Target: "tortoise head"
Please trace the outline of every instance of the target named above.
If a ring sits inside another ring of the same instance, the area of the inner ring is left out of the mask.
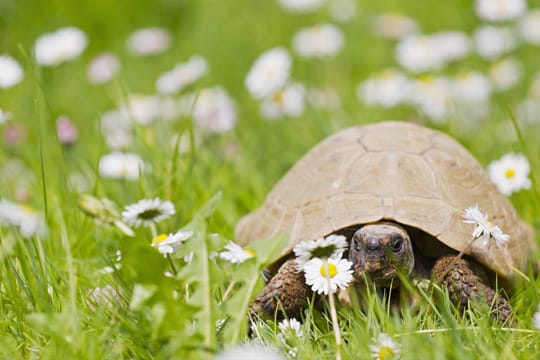
[[[381,222],[363,226],[354,233],[349,251],[349,260],[353,263],[354,275],[357,280],[362,281],[365,276],[369,279],[375,282],[378,287],[389,287],[394,281],[394,285],[399,284],[398,274],[401,270],[403,274],[410,275],[414,266],[414,257],[412,245],[410,237],[404,228],[394,223],[388,222]]]

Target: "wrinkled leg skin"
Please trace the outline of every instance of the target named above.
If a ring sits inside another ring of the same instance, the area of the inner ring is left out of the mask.
[[[299,317],[302,311],[307,305],[312,293],[311,289],[306,285],[305,280],[304,273],[296,271],[296,263],[294,259],[289,259],[281,266],[276,274],[270,280],[262,291],[255,299],[250,306],[250,314],[264,318],[275,317],[278,319],[295,317]]]
[[[452,265],[455,260],[455,256],[451,255],[447,255],[438,259],[433,268],[433,275],[437,282],[448,289],[450,299],[456,307],[463,311],[471,304],[472,305],[476,302],[487,304],[491,311],[491,315],[501,323],[505,323],[512,313],[512,309],[507,299],[490,287],[474,273],[468,261],[462,258],[458,260]]]

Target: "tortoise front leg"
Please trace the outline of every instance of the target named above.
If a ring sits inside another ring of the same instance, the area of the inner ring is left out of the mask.
[[[255,314],[262,317],[267,316],[276,316],[281,319],[286,315],[286,317],[298,317],[303,309],[307,306],[307,302],[312,294],[310,287],[306,284],[304,273],[297,271],[295,259],[290,259],[282,264],[277,273],[268,283],[259,295],[255,299],[250,306],[250,313]]]
[[[441,285],[447,288],[450,296],[450,300],[462,311],[466,309],[470,304],[479,303],[487,304],[491,311],[491,315],[503,324],[508,319],[512,312],[512,308],[506,298],[499,294],[482,280],[474,271],[469,262],[462,258],[456,260],[456,255],[445,255],[437,260],[432,271],[433,278]]]

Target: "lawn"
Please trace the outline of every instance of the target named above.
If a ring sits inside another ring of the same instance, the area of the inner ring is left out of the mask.
[[[393,119],[421,124],[452,136],[473,154],[524,220],[540,231],[540,62],[540,1],[496,0],[412,1],[318,0],[134,0],[130,1],[2,0],[0,4],[0,227],[0,358],[13,359],[227,359],[257,356],[261,358],[335,359],[338,353],[345,359],[395,358],[410,359],[536,359],[540,351],[540,277],[526,268],[515,293],[508,297],[514,311],[510,322],[501,324],[489,316],[488,308],[457,312],[443,292],[418,290],[418,307],[395,309],[369,286],[362,307],[337,304],[338,329],[333,328],[329,309],[305,309],[300,323],[284,331],[278,321],[263,321],[248,329],[248,305],[265,284],[259,273],[289,244],[286,236],[264,239],[236,252],[227,253],[235,239],[235,226],[241,217],[260,206],[273,186],[300,157],[327,136],[347,127]],[[336,346],[335,329],[344,342]]]

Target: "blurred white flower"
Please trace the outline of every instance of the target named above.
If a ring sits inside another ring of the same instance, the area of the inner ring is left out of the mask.
[[[261,113],[265,118],[270,120],[278,118],[285,115],[286,116],[297,117],[303,114],[305,106],[305,87],[300,83],[294,83],[286,86],[275,93],[270,97],[266,98],[261,104]]]
[[[451,79],[452,92],[452,97],[456,102],[474,105],[475,104],[481,104],[489,101],[491,93],[491,85],[488,79],[482,74],[472,71],[467,71],[459,74],[455,77]]]
[[[539,330],[540,330],[540,305],[539,305],[536,312],[534,313],[533,318],[533,327]]]
[[[127,42],[128,48],[133,54],[143,56],[159,54],[165,51],[170,47],[171,39],[170,33],[165,29],[157,27],[150,27],[148,28],[143,28],[135,31],[128,37]]]
[[[315,258],[304,264],[303,268],[305,275],[306,284],[310,286],[313,292],[327,295],[330,293],[335,293],[339,287],[339,289],[345,289],[353,279],[352,271],[352,262],[345,259],[341,259],[329,258],[324,261],[319,258]]]
[[[337,22],[343,23],[350,22],[354,18],[356,13],[357,7],[355,0],[329,0],[328,6],[329,14],[331,19]]]
[[[531,182],[529,178],[530,166],[528,160],[524,155],[520,154],[508,153],[498,160],[491,162],[488,167],[489,176],[492,181],[496,185],[500,192],[507,196],[522,189],[529,189],[531,186]]]
[[[252,359],[261,360],[286,360],[285,356],[281,354],[278,350],[271,347],[260,344],[254,343],[245,343],[223,351],[216,355],[215,360],[254,360]]]
[[[156,82],[156,89],[162,94],[172,94],[180,91],[185,87],[191,84],[201,77],[206,74],[208,65],[206,59],[200,56],[192,56],[187,62],[178,64],[171,70],[160,75]]]
[[[324,259],[332,258],[336,259],[340,259],[348,246],[345,236],[339,235],[330,235],[328,236],[319,238],[315,240],[308,241],[304,241],[295,246],[293,250],[296,257],[297,269],[299,271],[303,270],[306,263],[315,258]]]
[[[74,27],[66,27],[51,33],[47,33],[41,36],[36,40],[34,49],[36,60],[39,64],[46,66],[55,66],[67,61],[74,59],[80,55],[86,48],[88,44],[87,35],[79,29]]]
[[[205,131],[210,132],[221,133],[229,131],[235,127],[237,120],[236,108],[233,100],[224,89],[218,86],[218,87],[204,89],[198,92],[193,109],[193,117],[198,127]]]
[[[11,87],[21,82],[24,76],[24,72],[22,67],[20,65],[15,59],[8,55],[0,55],[0,88],[6,89]]]
[[[520,63],[517,59],[513,58],[506,58],[495,62],[489,67],[488,71],[488,75],[491,82],[496,90],[504,91],[512,87],[518,83],[521,78],[522,74],[522,67]]]
[[[304,13],[308,12],[313,11],[321,7],[325,0],[278,0],[278,2],[282,8],[292,13]]]
[[[502,230],[496,225],[489,221],[487,215],[482,213],[477,205],[466,208],[462,214],[463,222],[475,225],[472,234],[473,238],[476,239],[481,240],[482,246],[489,248],[492,239],[495,241],[497,247],[501,249],[505,248],[510,239],[510,236],[502,232]]]
[[[193,236],[193,231],[179,231],[168,235],[164,234],[161,234],[155,237],[152,241],[152,246],[157,248],[157,249],[162,255],[166,256],[173,253],[177,251],[183,243]]]
[[[380,333],[377,338],[372,338],[369,348],[372,358],[378,360],[383,360],[398,359],[401,351],[400,346],[391,336],[385,333]]]
[[[226,251],[219,252],[219,257],[231,263],[241,263],[256,255],[252,250],[247,249],[243,249],[242,247],[235,243],[231,241],[225,246]]]
[[[114,152],[104,155],[100,158],[98,167],[100,176],[107,178],[118,179],[136,180],[144,170],[145,166],[139,155],[131,153]]]
[[[360,100],[369,105],[377,105],[385,107],[391,107],[407,101],[410,95],[412,82],[404,75],[400,72],[392,69],[386,69],[375,74],[360,84],[357,89],[357,96]]]
[[[381,37],[393,39],[400,39],[418,32],[419,27],[415,20],[409,17],[399,13],[383,13],[375,17],[372,22],[372,31]]]
[[[508,27],[483,26],[474,31],[473,37],[477,53],[483,58],[493,60],[513,50],[517,45],[517,41],[512,30]]]
[[[115,304],[121,304],[121,296],[119,290],[109,284],[102,288],[98,286],[97,288],[89,289],[86,293],[89,302],[88,305],[90,310],[94,312],[99,308],[105,307],[110,308],[114,307]]]
[[[540,7],[529,11],[519,22],[519,28],[522,38],[526,41],[532,44],[540,45]]]
[[[332,57],[343,47],[344,37],[342,30],[334,25],[330,24],[320,24],[312,27],[302,29],[294,35],[292,45],[298,55],[307,58],[319,58]]]
[[[478,17],[484,20],[491,21],[504,21],[517,18],[523,15],[527,10],[527,4],[526,0],[475,0],[475,10]]]
[[[109,148],[114,149],[120,149],[128,147],[133,144],[132,123],[129,117],[125,115],[119,110],[107,111],[101,115],[101,131]]]
[[[119,108],[123,115],[142,125],[148,125],[161,116],[161,101],[159,96],[135,94],[128,95],[125,103],[121,104]]]
[[[90,82],[94,84],[102,84],[107,82],[111,80],[119,71],[121,66],[118,58],[115,54],[109,53],[102,53],[94,58],[89,65],[87,71],[87,75]]]
[[[279,89],[284,86],[289,77],[291,62],[290,54],[283,48],[278,47],[267,51],[257,58],[248,73],[245,80],[245,85],[253,98],[261,99],[270,95]]]
[[[424,76],[414,81],[410,97],[411,102],[417,106],[420,110],[422,112],[436,122],[442,122],[447,119],[452,101],[452,86],[450,81],[448,78],[440,76]]]
[[[278,335],[281,339],[298,338],[302,338],[304,335],[303,331],[301,328],[301,324],[298,320],[294,318],[286,319],[279,322],[278,327],[280,331]]]
[[[0,108],[0,124],[2,124],[6,122],[11,119],[11,113]]]
[[[0,199],[0,225],[16,227],[20,232],[23,237],[30,237],[34,235],[44,236],[46,233],[46,225],[42,214],[31,207],[27,205],[17,204],[5,199]]]
[[[413,35],[403,38],[397,45],[395,49],[395,57],[397,62],[407,70],[418,73],[440,69],[447,63],[460,59],[467,55],[471,48],[469,37],[463,33],[455,31],[446,31],[427,35]]]
[[[307,91],[307,101],[313,108],[321,110],[331,111],[339,109],[341,105],[341,101],[339,96],[337,92],[333,89],[329,87],[323,88],[309,88]]]
[[[151,199],[143,199],[133,204],[127,205],[122,212],[122,218],[128,225],[136,227],[145,226],[151,226],[174,215],[176,211],[174,206],[171,202],[157,198]]]

